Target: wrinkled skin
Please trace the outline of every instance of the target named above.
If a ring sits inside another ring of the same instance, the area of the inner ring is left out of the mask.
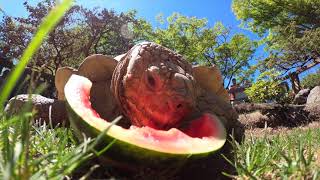
[[[112,89],[124,114],[131,120],[131,123],[137,126],[148,126],[157,129],[168,129],[172,127],[176,127],[195,109],[196,89],[196,85],[192,73],[192,68],[190,64],[179,55],[168,49],[153,43],[144,43],[137,45],[128,52],[118,64],[113,74]]]

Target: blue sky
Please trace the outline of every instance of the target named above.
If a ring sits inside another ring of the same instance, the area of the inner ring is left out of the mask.
[[[138,16],[146,19],[150,22],[155,26],[157,26],[155,17],[161,13],[166,17],[170,15],[174,12],[178,12],[184,15],[190,16],[194,16],[198,18],[207,18],[210,26],[214,25],[217,21],[221,21],[225,25],[232,28],[233,32],[239,32],[244,33],[255,39],[257,37],[250,32],[239,28],[240,22],[236,20],[236,18],[233,13],[231,9],[231,4],[232,0],[190,0],[186,1],[178,0],[114,0],[77,0],[76,3],[83,5],[86,7],[105,7],[109,9],[113,9],[119,12],[127,11],[135,8],[138,12]],[[24,0],[0,0],[0,8],[4,10],[7,14],[15,16],[22,16],[26,14],[24,8],[22,4]],[[34,4],[40,0],[29,0],[30,4]]]
[[[122,12],[127,11],[132,9],[136,9],[139,17],[143,17],[144,18],[153,24],[154,27],[160,25],[156,23],[156,16],[161,13],[166,17],[170,15],[174,12],[178,12],[184,15],[189,16],[194,16],[198,18],[207,18],[210,26],[213,26],[216,22],[221,21],[225,26],[230,27],[233,33],[242,33],[248,36],[252,39],[257,39],[257,36],[250,32],[239,27],[240,23],[236,18],[232,11],[231,5],[233,0],[188,0],[184,1],[180,0],[77,0],[76,3],[84,6],[89,8],[96,7],[103,7],[116,10],[118,12]],[[0,0],[0,8],[4,10],[8,15],[17,16],[23,16],[27,14],[22,4],[24,0]],[[256,54],[257,58],[265,54],[262,48],[259,48]],[[29,0],[30,4],[35,4],[41,0]],[[315,68],[307,72],[315,72]]]

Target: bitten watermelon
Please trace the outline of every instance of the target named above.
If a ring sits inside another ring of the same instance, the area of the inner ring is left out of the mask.
[[[129,163],[151,164],[155,165],[164,162],[175,162],[192,157],[203,157],[215,152],[224,146],[226,139],[226,132],[224,126],[216,116],[212,114],[206,113],[200,117],[192,121],[185,129],[181,130],[174,128],[167,130],[158,130],[148,127],[141,127],[131,126],[129,130],[117,125],[112,125],[103,138],[103,141],[98,148],[102,148],[113,141],[113,145],[104,153],[107,157],[113,160]],[[87,78],[77,75],[72,75],[64,89],[66,99],[68,106],[68,111],[72,128],[81,137],[83,132],[86,136],[95,137],[111,125],[110,120],[100,118],[99,114],[91,107],[90,98],[90,91],[92,84]]]

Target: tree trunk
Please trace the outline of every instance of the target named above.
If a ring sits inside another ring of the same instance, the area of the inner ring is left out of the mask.
[[[295,73],[290,74],[290,78],[292,86],[292,88],[295,94],[296,94],[301,90],[300,79],[299,81],[299,76],[298,74],[294,72]]]

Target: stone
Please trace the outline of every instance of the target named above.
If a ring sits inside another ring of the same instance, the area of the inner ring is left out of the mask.
[[[303,89],[301,90],[296,94],[294,99],[293,102],[295,104],[305,104],[307,102],[307,98],[310,92],[310,89]]]
[[[47,98],[40,95],[35,94],[31,94],[30,96],[27,94],[22,94],[14,97],[9,100],[5,108],[5,112],[11,115],[19,115],[21,112],[24,106],[30,99],[31,105],[31,106],[36,112],[34,116],[35,120],[40,120],[47,123],[51,122],[53,126],[60,124],[68,125],[68,119],[64,101]]]
[[[315,120],[320,120],[320,86],[315,86],[310,92],[309,96],[308,96],[306,105],[305,109],[309,114],[309,118]]]
[[[308,94],[307,102],[305,103],[309,104],[316,103],[320,105],[320,86],[317,86],[315,87],[311,90],[309,96]]]

